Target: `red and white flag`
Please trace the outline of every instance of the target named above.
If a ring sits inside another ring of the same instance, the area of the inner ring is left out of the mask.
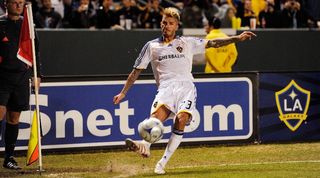
[[[20,33],[19,44],[18,52],[16,57],[28,65],[31,66],[33,65],[33,46],[32,40],[34,40],[34,31],[32,15],[31,5],[26,5],[24,8],[24,12],[22,25]]]

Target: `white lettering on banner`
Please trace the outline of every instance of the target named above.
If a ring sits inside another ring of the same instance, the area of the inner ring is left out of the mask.
[[[135,115],[134,114],[134,110],[133,108],[129,108],[129,102],[127,101],[123,102],[122,101],[119,105],[119,109],[115,109],[115,116],[119,116],[120,130],[122,134],[127,135],[134,135],[134,133],[135,133],[133,128],[129,128],[129,116]]]
[[[71,110],[66,112],[62,111],[57,111],[56,114],[56,137],[59,138],[65,138],[66,122],[68,119],[72,119],[73,120],[74,128],[74,137],[83,137],[83,119],[82,115],[79,111],[75,110]]]
[[[51,127],[51,121],[48,115],[40,112],[40,115],[42,127],[42,132],[44,135],[48,133]],[[20,119],[20,123],[22,123],[31,124],[33,115],[33,111],[23,111],[25,112],[21,112]],[[30,127],[28,128],[23,128],[19,129],[18,141],[19,140],[28,140],[30,136]],[[46,95],[39,95],[38,97],[38,101],[40,106],[48,106],[48,96]],[[30,98],[30,103],[31,105],[35,105],[35,102],[34,95],[31,95]]]
[[[294,103],[293,108],[289,108],[287,103],[287,99],[284,99],[284,109],[286,112],[295,111],[298,109],[299,111],[303,111],[303,109],[299,99],[296,99]]]
[[[212,131],[213,129],[213,116],[214,114],[218,114],[219,118],[219,131],[224,131],[228,130],[228,115],[231,113],[233,113],[234,117],[234,122],[235,130],[242,130],[243,128],[243,112],[241,106],[237,104],[232,104],[226,108],[224,105],[216,105],[212,107],[210,106],[204,106],[204,130],[207,131]]]
[[[111,129],[109,128],[102,130],[97,128],[97,126],[102,126],[113,125],[113,121],[112,116],[109,111],[103,109],[99,109],[92,111],[89,115],[87,121],[87,125],[89,132],[96,136],[106,136],[111,135]],[[102,120],[97,120],[98,116],[103,116],[104,119]]]
[[[219,131],[224,131],[228,130],[228,118],[229,114],[233,114],[234,124],[234,130],[243,130],[243,111],[240,105],[236,104],[232,104],[227,107],[223,105],[203,105],[203,121],[204,131],[213,131],[213,125],[215,122],[212,117],[216,114],[219,121]],[[80,111],[76,110],[72,110],[68,111],[55,111],[56,128],[55,133],[57,138],[66,138],[67,121],[71,120],[73,124],[73,137],[84,137],[84,118]],[[109,111],[104,109],[96,109],[89,113],[87,120],[87,126],[88,130],[92,135],[100,137],[108,136],[112,134],[113,117]],[[114,115],[119,117],[119,129],[123,135],[135,135],[135,129],[129,127],[130,116],[134,116],[134,108],[129,108],[129,102],[126,101],[119,104],[119,108],[114,111]],[[195,110],[192,120],[189,125],[185,127],[185,133],[189,133],[198,129],[201,123],[201,119],[199,111]],[[48,115],[44,113],[40,113],[41,117],[43,133],[45,135],[51,130],[51,120]],[[30,128],[24,128],[19,130],[19,140],[29,140]],[[21,122],[30,124],[30,116],[32,116],[32,112],[26,111],[22,112],[20,120]],[[39,95],[39,105],[48,107],[48,95]],[[172,130],[173,124],[164,127],[164,133],[170,133]],[[293,108],[298,110],[301,104],[296,102]],[[110,126],[110,127],[102,129],[97,126]],[[135,121],[133,117],[131,122]],[[72,124],[68,124],[69,127]]]

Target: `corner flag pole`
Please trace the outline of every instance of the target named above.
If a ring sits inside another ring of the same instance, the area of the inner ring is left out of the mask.
[[[29,24],[30,30],[30,36],[32,44],[33,65],[34,78],[35,94],[36,113],[37,121],[38,129],[37,127],[38,133],[38,140],[39,158],[39,169],[40,175],[42,171],[43,173],[42,160],[41,141],[40,122],[40,115],[39,104],[38,100],[39,90],[37,74],[37,67],[35,51],[35,38],[34,25],[33,20],[32,7],[31,3],[29,3],[25,6],[27,7]]]

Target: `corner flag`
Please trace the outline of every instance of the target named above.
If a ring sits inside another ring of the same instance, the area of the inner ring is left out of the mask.
[[[37,161],[39,157],[39,153],[38,140],[39,140],[38,135],[38,125],[37,114],[35,110],[34,112],[32,122],[31,130],[30,133],[30,137],[28,146],[27,159],[27,163],[26,161],[27,166],[28,166]]]
[[[20,33],[19,46],[17,57],[24,62],[29,66],[34,66],[33,71],[35,91],[35,98],[36,110],[35,114],[33,118],[33,122],[31,130],[31,136],[29,142],[27,158],[27,165],[29,165],[38,160],[39,160],[39,171],[40,175],[43,170],[42,167],[41,139],[40,134],[40,113],[38,99],[39,91],[37,69],[37,64],[35,52],[35,33],[33,24],[33,20],[32,7],[31,3],[27,3],[24,9],[24,16],[22,24]]]

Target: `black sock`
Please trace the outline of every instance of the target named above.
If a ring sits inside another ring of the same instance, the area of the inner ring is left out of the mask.
[[[19,128],[19,126],[18,124],[14,125],[7,123],[6,122],[5,135],[5,157],[6,159],[12,156],[13,156],[14,151],[16,142],[17,140]]]

